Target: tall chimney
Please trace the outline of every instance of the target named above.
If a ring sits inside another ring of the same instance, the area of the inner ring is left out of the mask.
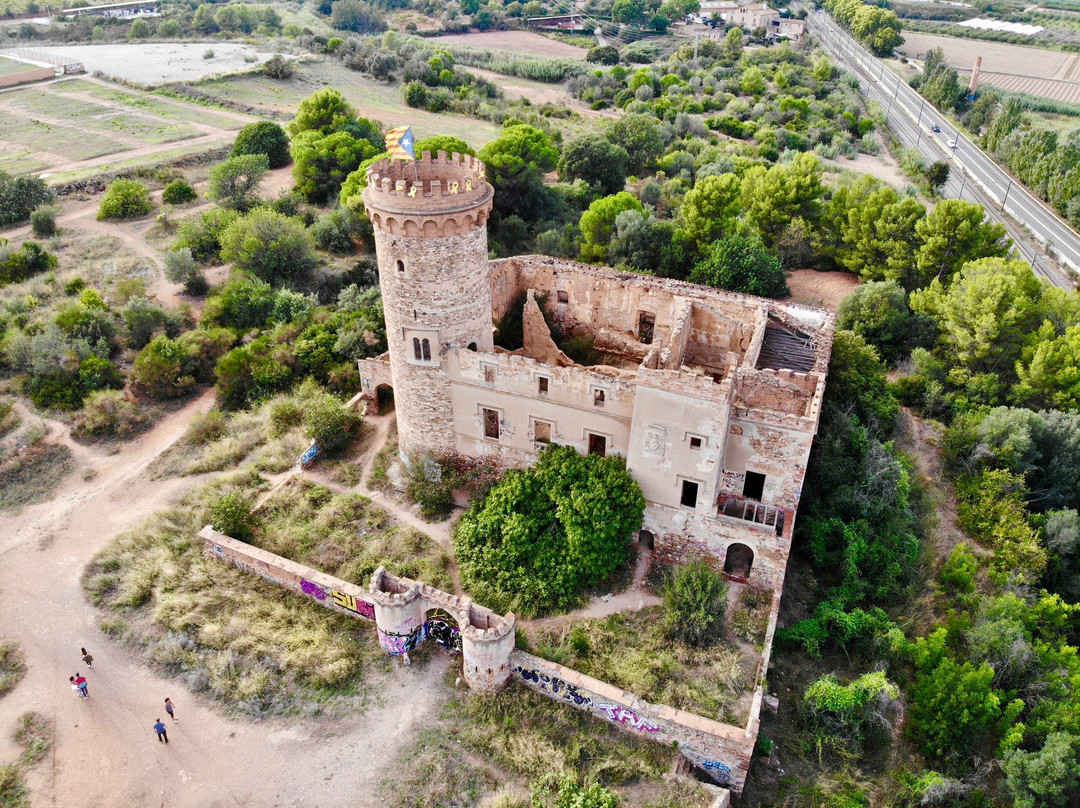
[[[969,93],[971,97],[975,96],[977,92],[980,72],[982,60],[982,56],[977,56],[969,84]]]

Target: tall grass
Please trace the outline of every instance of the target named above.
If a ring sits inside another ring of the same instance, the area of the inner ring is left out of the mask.
[[[570,77],[589,72],[589,66],[580,59],[561,57],[543,57],[498,50],[481,49],[458,45],[447,45],[440,48],[448,50],[459,64],[489,70],[506,75],[529,79],[547,83],[558,83]]]
[[[26,669],[19,646],[14,643],[0,643],[0,698],[12,690],[25,674]]]

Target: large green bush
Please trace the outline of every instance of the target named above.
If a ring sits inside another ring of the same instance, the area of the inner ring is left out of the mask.
[[[273,285],[286,284],[303,279],[317,265],[312,238],[302,222],[264,208],[259,208],[230,224],[221,234],[221,257],[224,262],[232,262],[236,267],[250,272],[262,280]]]
[[[731,234],[717,242],[704,260],[694,267],[690,275],[689,281],[729,291],[774,298],[785,297],[790,293],[786,283],[786,275],[779,258],[756,237]]]
[[[529,615],[566,609],[576,602],[583,588],[604,580],[628,558],[633,534],[640,528],[645,502],[641,490],[625,467],[623,457],[580,456],[572,447],[553,445],[544,451],[533,469],[509,471],[482,503],[477,503],[462,518],[454,532],[455,551],[466,588],[479,601],[494,608]]]
[[[705,646],[713,644],[722,638],[726,601],[727,585],[722,576],[703,562],[694,561],[678,569],[664,586],[663,597],[666,629],[669,636],[695,646]]]
[[[126,179],[118,179],[110,183],[100,204],[98,219],[133,218],[150,214],[152,207],[149,190],[146,186],[136,180]]]
[[[291,159],[289,152],[289,139],[285,131],[280,125],[270,121],[260,121],[260,122],[246,125],[239,133],[232,151],[232,156],[247,155],[266,155],[270,170],[287,166]]]
[[[42,178],[27,176],[13,176],[0,170],[0,226],[13,224],[28,218],[37,207],[51,203],[55,197]]]

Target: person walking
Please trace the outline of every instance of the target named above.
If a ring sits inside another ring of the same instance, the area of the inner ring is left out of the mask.
[[[166,729],[166,726],[159,717],[153,727],[157,734],[158,740],[168,745],[168,741]]]
[[[165,700],[165,707],[167,712],[172,719],[174,724],[178,723],[178,719],[175,714],[175,709],[171,699],[167,697]]]
[[[77,695],[81,697],[81,691],[79,687],[75,681],[76,677],[73,675],[69,677],[69,681],[72,689]]]
[[[88,668],[92,669],[93,657],[85,648],[81,648],[82,659]]]
[[[74,684],[78,687],[80,693],[83,698],[88,698],[88,683],[85,677],[81,675],[77,675],[74,680]]]

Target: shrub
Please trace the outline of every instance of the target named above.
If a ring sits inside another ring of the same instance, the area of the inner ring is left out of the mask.
[[[212,49],[207,49],[203,52],[202,57],[204,60],[208,60],[214,58],[216,52]]]
[[[304,412],[296,403],[290,400],[282,400],[273,403],[270,410],[271,430],[272,437],[280,437],[293,428],[300,425],[304,419]]]
[[[321,453],[331,457],[339,454],[347,448],[357,430],[362,423],[362,417],[345,407],[341,402],[331,395],[325,394],[306,404],[304,416],[305,435],[318,445]]]
[[[124,380],[116,366],[109,360],[92,355],[82,361],[79,367],[79,382],[86,391],[94,391],[108,389],[118,390],[123,388]]]
[[[284,129],[278,124],[267,120],[245,126],[238,135],[232,151],[232,156],[249,155],[266,155],[269,169],[276,169],[288,165],[291,159],[289,152],[289,139]]]
[[[255,523],[251,508],[245,496],[239,491],[222,496],[213,506],[211,512],[211,523],[215,530],[241,541],[248,541],[251,536],[251,529]]]
[[[56,218],[59,211],[54,207],[50,205],[40,205],[31,214],[31,226],[33,234],[40,238],[47,238],[56,234]]]
[[[147,215],[151,212],[152,206],[148,188],[138,181],[129,179],[118,179],[110,183],[100,205],[98,219],[131,218]]]
[[[150,418],[118,390],[97,390],[88,396],[81,411],[75,418],[72,429],[75,436],[96,438],[109,437],[126,437],[150,424]]]
[[[220,410],[210,410],[210,411],[198,414],[193,418],[184,434],[183,440],[189,444],[201,446],[212,442],[225,435],[227,428],[227,417]]]
[[[218,208],[213,208],[197,216],[189,217],[180,223],[176,241],[172,244],[172,250],[176,251],[182,248],[188,248],[196,262],[205,264],[218,262],[221,248],[220,238],[223,231],[240,217],[239,212]]]
[[[0,225],[14,224],[28,218],[34,210],[40,206],[50,204],[55,196],[42,178],[27,176],[13,176],[0,170]]]
[[[755,236],[733,234],[725,237],[715,244],[707,257],[692,270],[689,281],[729,291],[775,298],[786,297],[789,293],[786,283],[786,276],[779,258],[772,252]]]
[[[194,387],[196,382],[185,366],[189,361],[189,353],[181,343],[164,335],[157,336],[140,352],[135,361],[131,376],[136,389],[148,396],[159,399],[177,398],[189,394]]]
[[[302,222],[267,209],[257,209],[230,224],[221,235],[221,258],[273,285],[299,280],[307,275],[317,264],[312,239]]]
[[[219,292],[208,299],[203,314],[203,323],[223,326],[240,330],[245,330],[262,326],[269,317],[277,299],[270,284],[249,276],[238,274],[229,281]]]
[[[7,244],[5,239],[0,238],[0,285],[11,283],[18,283],[44,271],[55,268],[58,264],[56,256],[46,251],[36,242],[24,241],[18,250],[11,249]]]
[[[258,203],[258,188],[268,169],[268,157],[263,154],[247,154],[232,157],[213,167],[209,172],[208,197],[226,208],[246,212]]]
[[[616,65],[619,61],[619,54],[618,49],[612,46],[597,46],[590,49],[586,55],[586,61],[606,65]]]
[[[204,294],[208,286],[205,277],[196,264],[190,248],[182,247],[166,252],[164,263],[164,271],[166,276],[171,282],[183,284],[186,292],[190,294]]]
[[[666,629],[669,636],[695,646],[703,647],[715,643],[722,635],[722,626],[725,610],[727,585],[721,576],[702,561],[695,561],[678,569],[664,587],[663,595]]]
[[[193,187],[183,178],[179,178],[167,184],[164,189],[162,198],[165,203],[176,205],[189,202],[197,198],[197,194]]]
[[[265,62],[262,69],[263,73],[272,79],[281,80],[286,80],[292,77],[296,72],[296,66],[292,61],[283,57],[279,54],[276,54]]]
[[[155,332],[163,330],[171,330],[174,337],[179,330],[179,323],[176,317],[171,317],[158,305],[143,297],[132,297],[120,313],[122,318],[128,329],[132,347],[138,349],[144,347],[152,338]]]
[[[943,565],[939,578],[942,584],[956,594],[969,594],[975,591],[975,580],[978,570],[978,561],[972,550],[964,543],[960,543],[953,550]]]

